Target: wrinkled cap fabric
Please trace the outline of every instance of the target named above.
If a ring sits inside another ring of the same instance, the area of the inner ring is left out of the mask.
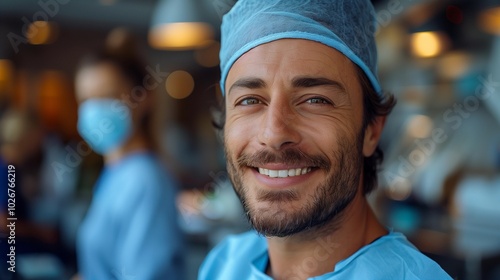
[[[230,69],[237,59],[250,50],[260,45],[281,39],[304,39],[318,42],[338,50],[364,71],[371,82],[376,92],[380,94],[381,90],[377,76],[377,52],[374,37],[376,29],[375,12],[373,6],[369,0],[239,0],[234,6],[223,18],[221,28],[221,45],[220,56],[221,78],[220,84],[223,94],[225,94],[225,85],[228,73]]]

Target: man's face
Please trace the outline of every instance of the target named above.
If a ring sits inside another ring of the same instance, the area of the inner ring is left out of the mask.
[[[226,86],[226,119],[224,135],[229,175],[248,215],[256,230],[267,236],[286,236],[323,225],[335,218],[352,200],[358,192],[362,172],[364,132],[362,122],[363,115],[362,94],[353,63],[336,50],[316,42],[294,39],[285,39],[258,46],[240,57],[229,71]]]

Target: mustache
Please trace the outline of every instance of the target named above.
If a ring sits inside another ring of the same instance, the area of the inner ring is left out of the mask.
[[[319,155],[309,155],[305,153],[298,149],[290,148],[277,152],[273,152],[266,150],[261,150],[255,153],[251,154],[243,154],[238,158],[237,162],[240,167],[247,166],[256,167],[264,165],[270,163],[285,163],[291,165],[314,167],[329,170],[331,166],[329,159],[325,156]]]

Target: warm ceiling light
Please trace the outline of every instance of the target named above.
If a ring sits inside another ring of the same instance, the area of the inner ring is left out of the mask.
[[[213,37],[213,28],[208,24],[200,22],[178,22],[176,23],[168,23],[153,27],[149,34],[148,39],[151,46],[158,49],[173,50],[183,50],[203,47],[210,43]]]
[[[40,21],[35,21],[30,24],[26,33],[26,36],[30,44],[35,45],[49,44],[54,42],[57,37],[57,26],[54,22]]]
[[[410,39],[412,52],[415,56],[420,57],[426,58],[430,57],[434,57],[440,54],[444,51],[445,47],[445,39],[443,34],[437,32],[429,31],[421,32],[413,33]]]
[[[205,2],[198,0],[160,0],[156,8],[152,18],[151,27],[148,36],[148,40],[150,45],[155,48],[165,50],[181,50],[194,49],[207,46],[214,38],[215,33],[211,24],[211,20],[209,12],[210,8],[205,6]]]
[[[167,78],[165,84],[166,90],[168,94],[172,97],[176,99],[182,99],[188,97],[192,92],[194,88],[194,80],[192,76],[187,71],[175,71],[170,74]]]
[[[482,29],[487,32],[496,35],[500,35],[500,6],[496,7],[495,7],[487,9],[480,14],[479,19],[479,24]]]

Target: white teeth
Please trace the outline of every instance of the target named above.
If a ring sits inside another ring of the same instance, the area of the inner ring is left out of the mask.
[[[309,167],[303,167],[305,168],[300,168],[285,170],[273,170],[262,168],[258,168],[259,173],[274,178],[279,177],[281,178],[290,177],[302,175],[309,173],[312,169]]]
[[[288,170],[279,170],[278,172],[278,176],[282,178],[287,177],[288,175]]]

